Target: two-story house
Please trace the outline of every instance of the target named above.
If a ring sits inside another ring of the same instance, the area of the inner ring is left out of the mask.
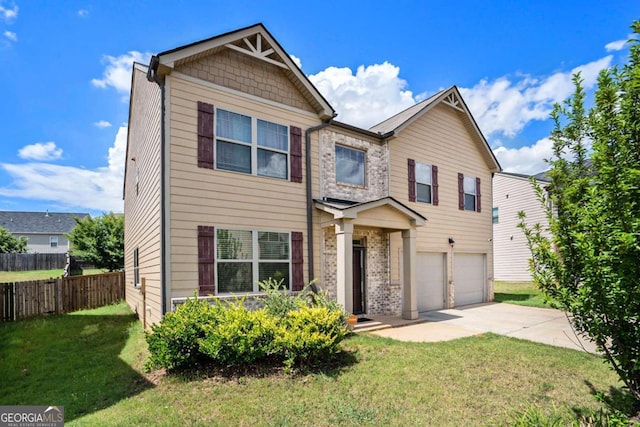
[[[501,169],[455,85],[367,130],[336,121],[334,110],[261,23],[154,55],[148,67],[137,63],[133,69],[124,193],[127,301],[146,323],[157,321],[178,302],[197,293],[220,298],[248,294],[248,301],[260,292],[258,281],[273,277],[295,292],[314,279],[351,313],[391,314],[413,319],[422,311],[493,300],[493,267],[491,209],[492,175]]]

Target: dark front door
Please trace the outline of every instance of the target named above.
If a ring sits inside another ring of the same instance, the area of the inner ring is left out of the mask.
[[[365,313],[365,258],[365,248],[361,247],[354,247],[353,250],[353,314],[361,314]]]

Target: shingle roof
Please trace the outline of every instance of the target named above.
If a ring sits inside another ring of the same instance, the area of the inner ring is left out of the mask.
[[[1,227],[12,233],[38,233],[61,234],[70,232],[76,224],[73,217],[84,218],[90,214],[84,213],[64,213],[32,212],[0,211],[0,227]]]
[[[424,108],[437,99],[444,91],[443,89],[430,97],[385,120],[370,128],[369,131],[383,134],[395,130],[402,124],[418,113]]]

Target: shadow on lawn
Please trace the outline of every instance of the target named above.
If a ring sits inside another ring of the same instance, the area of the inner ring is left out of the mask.
[[[137,318],[131,314],[101,315],[64,315],[33,319],[0,325],[0,363],[3,373],[3,378],[0,384],[0,401],[4,405],[59,405],[65,407],[65,421],[70,421],[87,414],[101,410],[153,386],[148,380],[119,357],[127,342],[131,330],[136,327]]]
[[[531,294],[524,294],[502,293],[497,293],[497,291],[494,295],[494,302],[517,301],[525,301],[533,298],[537,295]]]
[[[630,417],[638,417],[640,414],[640,401],[636,400],[626,387],[610,387],[608,392],[599,391],[590,381],[586,380],[584,382],[590,390],[590,392],[595,398],[597,400],[603,403],[609,410],[618,411]]]

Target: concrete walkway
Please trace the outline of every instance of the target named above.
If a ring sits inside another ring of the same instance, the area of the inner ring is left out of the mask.
[[[558,310],[542,308],[521,306],[503,303],[487,303],[463,307],[420,313],[420,319],[427,322],[380,330],[370,333],[403,341],[426,342],[445,341],[490,332],[511,337],[517,338],[594,353],[596,352],[595,344],[583,338],[576,337],[564,313]]]

